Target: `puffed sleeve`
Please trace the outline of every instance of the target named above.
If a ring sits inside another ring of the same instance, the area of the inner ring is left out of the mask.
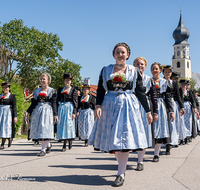
[[[142,78],[142,76],[140,72],[138,70],[137,77],[138,75],[136,83],[135,94],[139,100],[142,105],[144,109],[147,113],[151,111],[148,104],[146,96],[146,90],[143,85]]]
[[[14,94],[12,94],[12,105],[13,117],[17,117],[17,113],[16,102],[16,98]]]
[[[29,114],[32,114],[33,108],[34,110],[37,105],[37,100],[33,98],[31,100],[31,104],[27,111]],[[34,93],[35,93],[35,92],[34,91]],[[34,95],[34,94],[33,93],[33,95]]]
[[[102,73],[103,75],[103,70],[102,68],[99,78],[98,85],[97,94],[96,105],[101,105],[104,99],[105,94],[106,92],[103,86],[103,78]]]
[[[77,113],[78,105],[78,93],[76,89],[74,87],[74,90],[72,96],[74,108],[73,110],[73,114],[76,114]]]
[[[176,96],[180,109],[184,108],[183,102],[180,95],[180,91],[179,90],[177,81],[173,81],[174,93],[175,91]]]
[[[157,98],[157,94],[156,87],[153,83],[151,78],[151,84],[152,84],[150,88],[150,93],[151,99],[153,106],[153,113],[157,113],[158,115],[158,109]]]
[[[173,112],[174,112],[174,111],[171,98],[173,98],[171,96],[170,87],[168,86],[166,90],[166,92],[164,92],[165,97],[165,101],[167,108],[170,113]]]
[[[93,95],[90,103],[91,105],[91,109],[95,110],[93,109],[95,109],[95,104],[96,106],[95,99],[96,99]]]
[[[51,100],[52,105],[53,113],[54,116],[58,116],[58,112],[57,109],[58,111],[57,106],[57,94],[55,89],[52,95]]]
[[[193,108],[197,108],[197,106],[195,100],[195,94],[194,96],[193,91],[189,90],[190,101],[191,103]]]

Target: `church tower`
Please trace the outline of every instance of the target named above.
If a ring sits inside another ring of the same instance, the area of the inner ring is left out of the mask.
[[[175,38],[175,42],[173,46],[174,48],[174,54],[172,58],[172,61],[173,71],[180,73],[180,76],[186,78],[191,78],[191,61],[189,53],[189,44],[187,40],[188,40],[190,34],[188,29],[185,26],[182,19],[182,14],[180,11],[180,19],[178,25],[178,27],[174,30],[173,35],[174,40]]]

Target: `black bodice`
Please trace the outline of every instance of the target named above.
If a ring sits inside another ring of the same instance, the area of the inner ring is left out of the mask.
[[[125,86],[127,87],[121,88],[121,90],[126,91],[127,90],[131,90],[133,87],[133,82],[131,81],[127,81],[127,84]],[[113,86],[113,84],[112,80],[108,80],[107,82],[107,86],[108,90],[113,91],[115,91],[116,87]]]

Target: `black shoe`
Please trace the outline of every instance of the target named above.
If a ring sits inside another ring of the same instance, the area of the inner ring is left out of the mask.
[[[166,155],[170,155],[170,150],[166,150]]]
[[[136,170],[139,171],[143,171],[144,168],[142,163],[138,163],[137,166]]]
[[[51,152],[52,144],[49,145],[51,146],[46,148],[46,153],[49,154]]]
[[[65,152],[66,150],[66,148],[62,148],[61,151],[61,152]]]
[[[186,145],[187,144],[189,143],[187,139],[184,141]]]
[[[190,142],[192,142],[192,138],[191,138],[187,140]]]
[[[153,162],[159,162],[159,156],[155,155],[153,159]]]
[[[41,152],[36,156],[41,156],[39,157],[44,156],[46,155],[46,152],[42,151],[39,151]]]
[[[123,176],[118,175],[120,176],[117,176],[113,184],[114,187],[118,187],[123,185],[124,181],[125,180],[121,177]]]

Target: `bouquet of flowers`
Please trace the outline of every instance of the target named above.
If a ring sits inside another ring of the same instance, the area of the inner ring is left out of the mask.
[[[156,89],[160,89],[161,88],[157,83],[156,85],[155,83]]]
[[[68,92],[67,91],[63,91],[62,94],[68,94]]]
[[[0,99],[5,99],[5,96],[2,96]]]
[[[46,97],[46,93],[39,93],[39,95],[37,96],[42,97]]]
[[[126,78],[125,74],[117,73],[113,73],[115,74],[111,74],[110,77],[113,82],[126,82]]]

